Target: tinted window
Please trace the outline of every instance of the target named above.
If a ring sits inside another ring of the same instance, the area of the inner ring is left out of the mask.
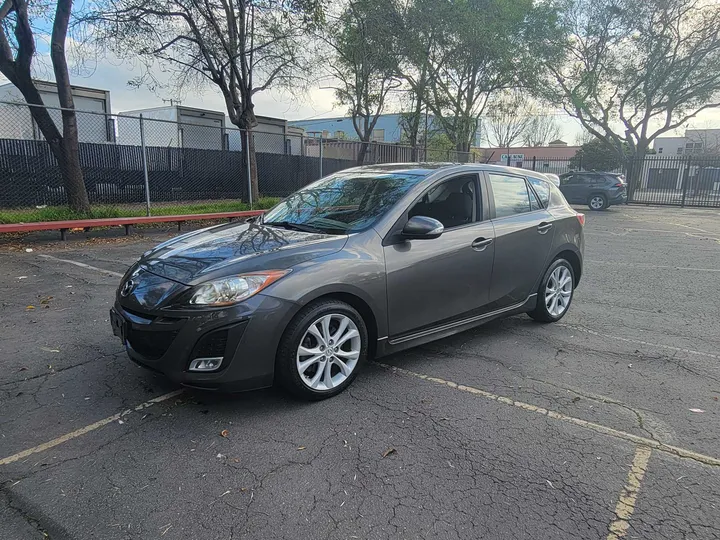
[[[543,207],[547,207],[550,196],[550,188],[548,183],[544,181],[534,178],[529,178],[530,183],[539,197]]]
[[[386,213],[408,190],[421,180],[423,176],[352,172],[344,173],[340,172],[313,183],[291,195],[268,212],[263,218],[263,223],[270,224],[275,223],[280,226],[299,225],[311,230],[342,234],[359,231],[369,227],[380,217]]]
[[[521,178],[488,173],[492,187],[495,205],[496,217],[499,218],[529,212],[531,211],[531,205],[527,186],[525,180]]]
[[[476,182],[476,175],[466,175],[451,179],[429,189],[409,211],[408,216],[411,217],[420,215],[437,219],[447,229],[471,223],[476,220],[479,213],[477,209]]]

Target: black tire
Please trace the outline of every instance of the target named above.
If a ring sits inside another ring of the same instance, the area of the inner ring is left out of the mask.
[[[368,334],[366,325],[363,319],[355,309],[347,303],[333,299],[317,300],[309,304],[298,313],[287,326],[280,341],[276,358],[276,379],[287,390],[295,396],[305,400],[314,401],[326,399],[336,395],[345,390],[353,381],[365,362],[368,354]],[[320,318],[330,314],[345,315],[356,325],[361,341],[360,354],[352,373],[341,383],[329,390],[319,391],[309,387],[302,379],[296,363],[298,349],[309,327]]]
[[[547,323],[556,322],[563,318],[570,308],[574,294],[576,280],[572,266],[566,259],[558,258],[551,263],[545,273],[541,281],[537,291],[537,303],[535,309],[527,314],[537,322]],[[546,288],[552,274],[560,266],[565,267],[569,272],[572,279],[571,295],[567,304],[563,312],[559,315],[553,315],[548,309],[545,299]]]
[[[609,206],[607,197],[604,194],[598,193],[591,195],[588,199],[587,204],[591,211],[602,211],[606,210]],[[594,205],[595,200],[602,205],[595,204]]]

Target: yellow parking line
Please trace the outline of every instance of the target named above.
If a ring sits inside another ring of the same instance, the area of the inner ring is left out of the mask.
[[[0,466],[9,464],[25,458],[33,454],[47,450],[102,427],[108,424],[118,420],[134,411],[139,411],[158,403],[165,401],[181,394],[184,390],[180,389],[160,396],[145,402],[137,406],[133,409],[129,409],[106,418],[42,444],[7,457],[0,460]]]
[[[376,365],[397,373],[411,376],[437,384],[449,387],[459,391],[477,395],[501,403],[581,427],[599,433],[628,441],[632,443],[650,448],[683,458],[691,459],[707,465],[720,466],[720,459],[679,447],[666,444],[657,440],[635,435],[599,424],[553,411],[545,408],[515,400],[511,398],[494,394],[484,390],[436,377],[377,362]]]
[[[629,526],[629,522],[631,517],[634,512],[637,498],[641,483],[644,477],[651,454],[651,449],[646,447],[641,446],[637,448],[628,476],[627,481],[619,497],[615,510],[616,519],[609,526],[609,533],[606,540],[618,540],[626,537]]]

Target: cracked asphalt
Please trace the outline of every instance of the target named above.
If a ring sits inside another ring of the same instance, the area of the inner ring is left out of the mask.
[[[568,315],[557,325],[540,325],[523,316],[509,318],[369,364],[347,392],[322,403],[301,403],[276,389],[230,396],[187,391],[167,397],[176,387],[128,361],[107,320],[118,277],[56,259],[72,260],[114,273],[123,272],[144,250],[173,233],[166,230],[144,230],[142,236],[120,237],[117,232],[76,235],[64,245],[46,233],[0,245],[0,461],[59,438],[60,443],[0,465],[0,540],[50,539],[426,539],[717,539],[720,533],[720,434],[720,211],[625,206],[587,215],[585,272]],[[632,468],[639,441],[655,445],[641,475]],[[686,458],[662,449],[662,444],[684,449]],[[159,395],[164,401],[134,410]],[[105,418],[110,422],[82,432]]]

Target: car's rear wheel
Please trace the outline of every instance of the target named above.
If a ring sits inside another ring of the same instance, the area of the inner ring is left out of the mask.
[[[591,210],[596,211],[600,211],[604,210],[608,208],[608,200],[604,195],[600,194],[595,194],[590,196],[588,200],[588,205]]]
[[[311,400],[319,400],[331,397],[341,392],[351,384],[367,355],[368,345],[368,335],[366,326],[361,316],[352,306],[341,301],[329,299],[317,301],[309,305],[296,315],[285,331],[278,349],[277,364],[277,376],[282,385],[292,393],[301,398]]]
[[[535,309],[528,314],[538,322],[555,322],[559,320],[567,313],[573,298],[575,278],[572,266],[567,260],[561,258],[555,260],[549,267],[544,275],[537,292],[537,304]]]

